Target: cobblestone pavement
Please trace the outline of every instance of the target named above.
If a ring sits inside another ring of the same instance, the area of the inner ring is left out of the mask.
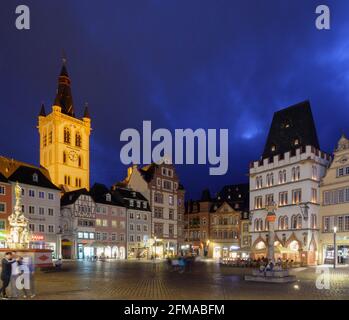
[[[212,262],[195,262],[193,266],[182,274],[169,270],[165,262],[156,263],[132,261],[118,261],[94,262],[81,261],[77,262],[65,262],[62,271],[45,273],[40,271],[36,273],[37,299],[156,299],[248,299],[349,299],[349,267],[334,269],[330,269],[330,289],[317,289],[315,284],[318,275],[315,268],[299,268],[292,271],[297,277],[297,282],[290,284],[271,284],[247,282],[243,280],[244,274],[248,274],[251,270],[222,266]]]

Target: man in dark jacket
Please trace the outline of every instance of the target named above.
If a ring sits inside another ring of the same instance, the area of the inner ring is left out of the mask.
[[[2,268],[1,273],[2,287],[0,290],[0,291],[2,298],[7,298],[6,289],[8,286],[10,282],[11,277],[12,263],[13,263],[17,260],[14,260],[12,256],[12,252],[6,252],[5,256],[2,260],[1,262]]]

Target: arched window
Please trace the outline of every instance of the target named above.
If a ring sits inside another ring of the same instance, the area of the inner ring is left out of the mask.
[[[81,147],[82,145],[82,138],[80,132],[77,132],[75,138],[75,144],[77,147]]]
[[[278,220],[278,229],[282,230],[283,228],[283,218],[281,215]]]
[[[47,130],[45,129],[43,133],[43,141],[42,144],[43,142],[43,147],[46,147],[47,145]]]
[[[52,144],[53,140],[53,135],[52,128],[49,129],[48,138],[48,144]]]
[[[293,229],[297,229],[297,218],[294,214],[291,218],[291,228]]]
[[[296,169],[294,166],[292,169],[292,181],[295,181],[296,179]]]
[[[302,227],[302,217],[303,216],[299,215],[297,217],[297,229],[301,229]]]
[[[283,183],[286,183],[286,170],[283,170]]]
[[[78,160],[78,165],[81,169],[82,165],[82,159],[81,155],[79,155]]]
[[[257,219],[255,219],[254,224],[254,229],[255,231],[259,231],[259,220]]]
[[[284,228],[285,230],[288,229],[288,217],[286,216],[284,216]]]
[[[269,224],[266,218],[265,223],[265,230],[268,231],[269,229]]]
[[[66,164],[67,160],[67,155],[65,151],[63,151],[63,163]]]
[[[263,229],[263,221],[264,220],[260,219],[259,224],[260,230],[258,231],[262,231]]]
[[[317,218],[315,214],[312,214],[311,217],[311,228],[316,229],[317,227]]]
[[[64,143],[70,144],[71,142],[71,136],[70,129],[66,127],[64,129]]]

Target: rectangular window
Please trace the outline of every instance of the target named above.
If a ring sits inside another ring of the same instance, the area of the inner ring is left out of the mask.
[[[1,185],[0,186],[0,193],[1,195],[5,195],[5,187]]]
[[[174,236],[174,225],[173,224],[169,224],[169,236],[172,237]]]
[[[50,200],[54,200],[54,194],[52,193],[48,193],[48,199]]]
[[[4,203],[0,203],[0,213],[5,213],[6,211],[6,204]]]
[[[29,214],[35,214],[35,207],[33,206],[29,206]]]
[[[345,226],[345,231],[349,231],[349,216],[345,216],[345,225],[344,228]]]
[[[154,196],[154,202],[157,203],[163,203],[163,195],[160,193],[155,193]]]
[[[170,220],[174,220],[174,210],[173,209],[169,209],[169,218]]]
[[[337,219],[337,221],[338,231],[341,232],[343,231],[343,216],[339,216]]]
[[[39,207],[39,215],[44,215],[45,211],[46,210],[42,207]]]
[[[35,225],[33,224],[29,224],[29,229],[31,232],[35,232]]]
[[[48,228],[49,233],[54,233],[54,226],[53,225],[49,225]]]
[[[48,210],[48,214],[49,216],[53,216],[54,214],[54,209],[50,208]]]
[[[330,218],[328,217],[324,217],[323,223],[324,221],[323,228],[323,232],[330,232]]]
[[[0,230],[5,230],[6,228],[6,221],[4,220],[0,220]]]
[[[101,219],[96,219],[96,226],[101,226]]]
[[[102,233],[102,240],[104,240],[104,241],[108,239],[108,234],[106,233]]]
[[[137,231],[140,232],[141,232],[141,225],[137,224]]]
[[[41,224],[39,226],[39,232],[45,232],[45,226]]]
[[[101,240],[101,237],[99,232],[97,232],[96,235],[96,240]]]
[[[111,238],[112,241],[116,241],[117,237],[115,233],[112,233]]]
[[[163,208],[158,207],[154,207],[154,216],[155,218],[162,219],[163,217]]]
[[[295,189],[297,190],[293,190],[292,193],[292,202],[293,204],[297,204],[301,202],[301,189]]]
[[[146,232],[148,231],[148,226],[147,225],[143,225],[143,231]]]
[[[125,235],[124,234],[120,234],[120,241],[124,241],[125,237]]]
[[[112,227],[115,227],[116,229],[117,225],[117,221],[116,220],[112,220]]]
[[[45,193],[43,191],[39,191],[39,198],[44,199],[45,197]]]
[[[108,220],[104,219],[103,220],[103,227],[107,227],[108,225]]]
[[[35,197],[35,191],[31,189],[29,191],[29,197]]]
[[[159,237],[163,237],[163,224],[161,223],[154,223],[154,231],[155,235]]]
[[[273,201],[274,203],[273,194],[267,194],[265,197],[265,202],[266,206],[268,206],[272,205]]]
[[[280,192],[279,195],[279,206],[283,206],[288,204],[288,192],[286,191],[282,192]]]
[[[174,205],[174,199],[173,195],[169,195],[169,205]]]
[[[141,242],[141,236],[137,235],[137,242]]]

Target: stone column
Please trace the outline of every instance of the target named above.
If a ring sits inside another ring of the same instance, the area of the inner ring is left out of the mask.
[[[270,217],[268,213],[267,220],[269,223],[268,234],[268,258],[269,262],[270,260],[274,263],[275,258],[274,253],[274,247],[275,237],[274,224],[275,220],[269,220],[268,221],[268,217],[270,219]]]

